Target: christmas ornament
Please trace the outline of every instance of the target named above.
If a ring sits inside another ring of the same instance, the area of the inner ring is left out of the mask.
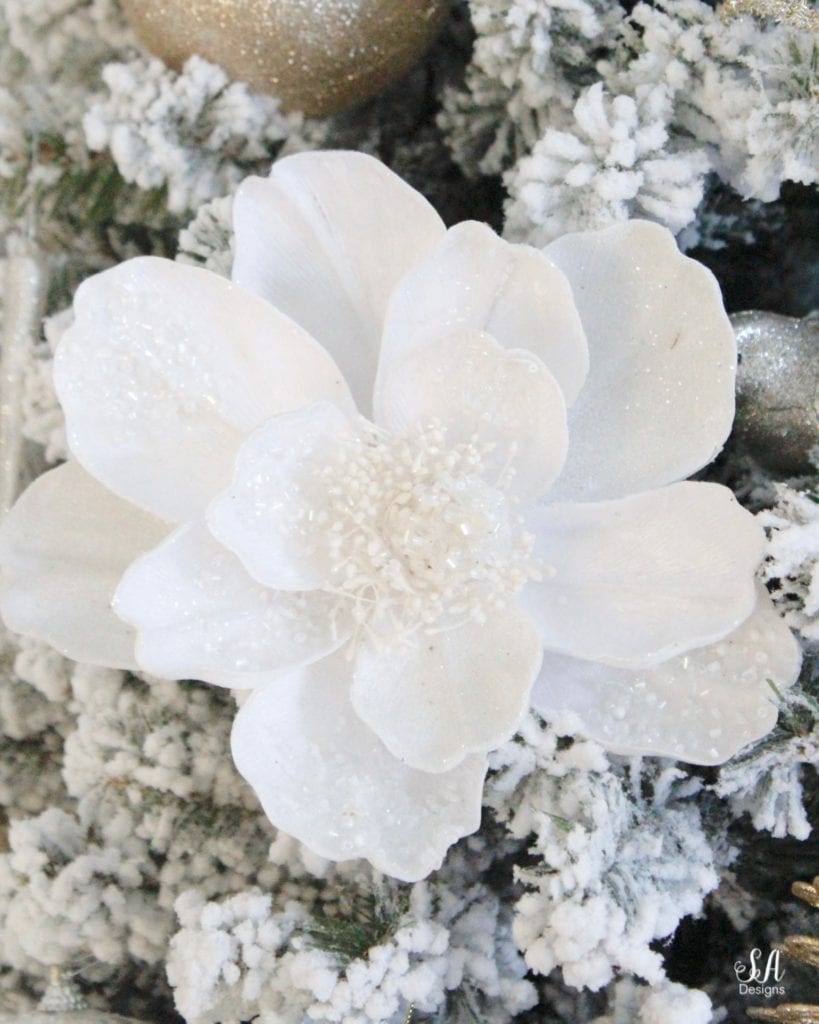
[[[90,1008],[69,972],[53,966],[48,986],[36,1010],[18,1012],[6,1011],[0,1004],[0,1024],[142,1024],[132,1019]]]
[[[87,1009],[87,1003],[79,988],[74,981],[70,972],[64,971],[56,966],[52,966],[49,984],[38,1005],[38,1011],[50,1014],[62,1014]]]
[[[26,359],[37,339],[45,300],[46,286],[45,273],[41,262],[32,255],[21,254],[0,261],[0,282],[3,301],[2,343],[0,347],[0,515],[8,510],[17,495],[20,484],[23,459],[22,417],[21,400],[23,386],[22,379]]]
[[[766,468],[784,475],[794,475],[814,471],[810,453],[819,446],[819,317],[813,315],[802,320],[759,311],[747,311],[734,314],[731,319],[736,333],[739,358],[737,373],[737,406],[731,443],[736,451],[750,455]]]
[[[408,71],[435,38],[452,0],[123,0],[124,11],[136,32],[150,51],[178,70],[193,53],[222,66],[231,76],[249,83],[253,88],[279,97],[284,107],[316,117],[334,113],[370,98]]]
[[[728,434],[733,414],[735,343],[714,279],[701,265],[681,255],[669,230],[643,220],[566,236],[542,251],[506,242],[485,225],[467,221],[448,230],[427,201],[379,162],[360,153],[308,152],[278,161],[269,178],[247,178],[234,197],[235,259],[231,283],[210,271],[156,258],[134,259],[88,279],[76,294],[74,321],[56,349],[54,375],[74,459],[37,479],[12,508],[0,531],[4,618],[11,629],[47,640],[75,659],[253,691],[239,712],[232,734],[233,757],[273,823],[327,859],[367,858],[383,872],[414,882],[439,866],[450,844],[478,828],[488,753],[514,735],[531,703],[550,714],[572,710],[584,732],[620,753],[659,753],[708,764],[724,760],[774,725],[769,680],[788,687],[798,673],[799,655],[792,635],[753,581],[765,547],[762,528],[724,486],[684,479],[713,458]]]
[[[142,1022],[105,1011],[91,1008],[58,1010],[36,1010],[10,1013],[4,1011],[0,1006],[0,1024],[145,1024]]]

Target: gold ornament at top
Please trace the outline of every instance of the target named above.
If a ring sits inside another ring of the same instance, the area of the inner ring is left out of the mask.
[[[408,71],[433,41],[447,13],[451,0],[122,0],[126,17],[148,49],[177,71],[193,53],[223,67],[231,77],[245,81],[256,90],[278,96],[285,108],[316,116],[334,113],[370,98]]]

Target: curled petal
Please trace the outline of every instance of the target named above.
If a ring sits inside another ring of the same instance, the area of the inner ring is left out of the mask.
[[[797,678],[801,659],[799,645],[762,590],[755,611],[740,627],[720,641],[672,658],[650,670],[626,670],[547,652],[531,698],[534,708],[546,718],[568,710],[579,716],[582,732],[617,753],[669,756],[695,764],[721,764],[745,746],[768,733],[778,717],[771,682],[781,689],[790,686]]]
[[[6,517],[0,529],[0,565],[3,573],[2,616],[9,629],[47,642],[65,656],[81,662],[119,668],[134,668],[134,631],[111,612],[111,601],[120,577],[133,560],[162,541],[169,527],[112,494],[72,461],[39,477],[24,493]]]
[[[446,229],[429,202],[376,159],[357,152],[311,152],[289,156],[273,164],[270,179],[249,178],[238,188],[234,203],[235,250],[233,280],[274,304],[321,342],[333,356],[346,377],[362,413],[369,414],[385,310],[393,289],[406,272],[431,251]]]
[[[574,400],[589,368],[586,340],[568,283],[562,273],[537,249],[505,242],[483,223],[465,222],[449,230],[432,255],[403,279],[389,306],[375,398],[375,417],[379,423],[386,410],[380,391],[387,374],[401,361],[437,342],[443,333],[466,328],[488,333],[503,347],[527,350],[541,359],[558,382],[568,406]]]
[[[552,493],[556,500],[601,500],[655,488],[686,477],[712,460],[726,440],[733,420],[736,346],[715,279],[703,265],[681,255],[670,232],[656,224],[634,221],[597,231],[566,235],[543,250],[568,277],[589,343],[591,364],[588,378],[569,415],[570,445],[566,466]]]
[[[542,650],[537,632],[528,615],[513,607],[497,611],[490,621],[482,625],[473,622],[439,634],[416,633],[402,650],[377,651],[364,645],[356,658],[351,701],[361,719],[369,725],[396,757],[410,766],[429,772],[448,771],[470,754],[487,752],[505,742],[515,731],[528,706],[530,688],[540,666]]]
[[[351,664],[339,653],[254,691],[237,716],[232,734],[232,749],[237,768],[254,789],[270,821],[321,856],[334,860],[367,858],[381,871],[408,882],[419,880],[440,866],[449,845],[479,828],[485,758],[472,754],[450,771],[432,775],[406,766],[394,757],[358,717],[349,702]]]
[[[211,536],[204,524],[196,523],[180,526],[164,543],[135,562],[122,579],[113,601],[116,613],[137,630],[136,659],[142,669],[163,678],[194,678],[228,687],[249,688],[319,658],[340,646],[350,634],[349,626],[336,611],[334,600],[320,593],[289,593],[267,589],[250,578],[238,559]]]
[[[326,398],[352,411],[352,398],[332,358],[296,324],[265,302],[211,272],[145,256],[103,272],[81,284],[75,299],[75,323],[62,337],[55,359],[55,382],[66,416],[69,447],[86,469],[122,497],[172,523],[200,514],[208,501],[229,482],[232,463],[241,438],[271,416]]]
[[[523,592],[523,603],[538,626],[546,649],[622,667],[648,667],[689,649],[722,638],[748,616],[755,605],[754,572],[762,557],[765,537],[753,516],[738,505],[729,489],[715,484],[686,482],[611,502],[555,505],[531,510],[525,522],[537,538],[535,552],[543,562],[543,581],[529,584]]]
[[[266,586],[288,590],[306,590],[320,587],[330,575],[328,536],[332,524],[328,518],[328,483],[323,471],[331,464],[333,457],[353,434],[350,419],[329,403],[319,403],[306,409],[273,418],[247,439],[239,450],[232,486],[212,503],[206,517],[211,534],[237,555],[252,577]]]
[[[465,328],[422,350],[413,353],[386,373],[381,393],[383,426],[398,433],[427,420],[439,420],[446,428],[447,443],[454,444],[474,441],[491,447],[484,459],[487,479],[495,483],[510,472],[510,484],[503,488],[528,504],[547,490],[562,468],[568,444],[565,405],[560,387],[541,360],[527,351],[504,349],[488,334]]]

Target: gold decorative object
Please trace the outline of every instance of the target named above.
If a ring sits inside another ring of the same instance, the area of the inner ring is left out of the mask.
[[[819,1007],[807,1004],[782,1004],[774,1008],[767,1008],[753,1007],[748,1009],[748,1015],[751,1019],[774,1022],[774,1024],[819,1024]]]
[[[819,1024],[819,1005],[789,1003],[770,1008],[756,1007],[749,1008],[747,1012],[752,1020],[769,1021],[775,1024]],[[787,937],[774,947],[790,957],[819,969],[819,939],[811,936],[798,935]],[[815,908],[819,908],[819,875],[810,882],[794,882],[791,888],[792,893]]]
[[[248,82],[254,89],[280,97],[285,108],[316,116],[338,112],[377,94],[382,88],[408,71],[435,38],[452,0],[122,0],[126,17],[148,49],[176,70],[195,53],[223,67],[232,77]]]
[[[819,939],[809,936],[796,935],[788,937],[776,946],[781,952],[792,959],[798,960],[815,968],[819,968]]]

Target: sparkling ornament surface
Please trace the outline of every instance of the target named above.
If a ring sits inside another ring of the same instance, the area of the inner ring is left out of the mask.
[[[70,974],[55,966],[51,968],[51,976],[48,986],[35,1010],[15,1011],[6,1008],[0,1003],[0,1024],[139,1024],[134,1019],[89,1008],[83,995]]]
[[[55,966],[51,968],[51,981],[38,1005],[38,1010],[49,1014],[70,1012],[83,1010],[87,1008],[87,1003],[81,991],[68,973]]]
[[[133,1019],[99,1010],[88,1008],[73,1010],[69,1009],[49,1011],[43,1010],[36,1010],[20,1012],[5,1012],[0,1006],[0,1024],[140,1024]]]
[[[126,16],[148,49],[176,70],[194,53],[222,66],[231,76],[249,83],[253,88],[280,97],[284,106],[316,117],[337,112],[371,97],[409,70],[435,37],[449,8],[450,0],[122,0]]]
[[[737,407],[732,442],[736,450],[748,454],[770,469],[785,474],[798,474],[812,471],[810,452],[819,445],[819,318],[814,315],[801,320],[760,311],[747,311],[733,315],[731,319],[736,333],[739,358],[737,374]]]
[[[46,286],[42,265],[30,255],[13,256],[0,265],[0,280],[3,286],[3,319],[2,344],[0,348],[0,513],[7,511],[18,494],[22,464],[23,440],[21,429],[22,411],[21,407],[22,377],[26,357],[34,343],[38,333]]]

